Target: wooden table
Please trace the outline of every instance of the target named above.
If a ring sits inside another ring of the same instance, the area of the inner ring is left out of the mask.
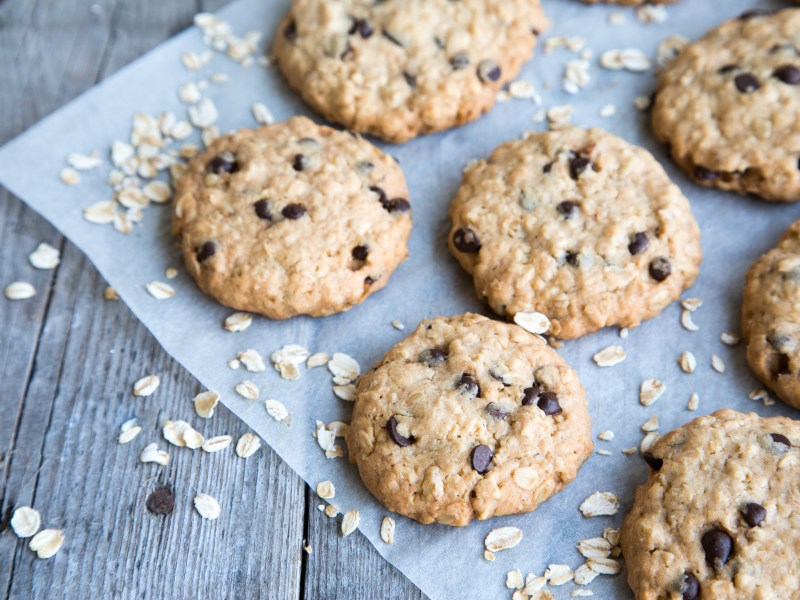
[[[165,353],[122,303],[102,300],[105,284],[88,260],[37,214],[0,189],[0,288],[17,279],[33,282],[38,292],[32,300],[12,302],[0,296],[0,591],[4,597],[25,600],[45,598],[227,599],[248,598],[331,600],[418,599],[426,597],[381,557],[359,533],[342,540],[338,533],[338,522],[319,513],[317,496],[267,446],[245,461],[227,453],[200,456],[197,452],[175,452],[167,469],[138,464],[139,442],[125,447],[116,443],[120,424],[136,415],[150,439],[156,439],[159,420],[192,415],[190,399],[201,389],[196,381]],[[145,52],[191,24],[194,12],[219,9],[223,0],[0,0],[0,145]],[[15,505],[32,505],[42,513],[44,526],[63,528],[67,540],[55,558],[40,561],[7,526]],[[62,264],[54,271],[33,271],[26,257],[43,240],[62,251]],[[224,509],[216,522],[201,522],[191,503],[197,490],[214,489]],[[150,491],[165,485],[175,486],[176,506],[171,516],[153,516],[144,507]],[[130,392],[133,380],[149,372],[161,374],[159,402],[137,402]],[[237,438],[248,429],[225,409],[217,411],[215,431],[223,430]],[[314,549],[310,556],[303,551],[305,540]]]

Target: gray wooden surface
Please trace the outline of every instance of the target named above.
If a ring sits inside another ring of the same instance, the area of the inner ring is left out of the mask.
[[[121,303],[102,301],[103,281],[81,253],[38,216],[0,188],[0,288],[17,278],[33,282],[38,292],[33,300],[11,303],[0,296],[0,595],[21,600],[45,598],[268,599],[421,599],[425,596],[376,553],[360,533],[341,540],[337,522],[321,515],[314,497],[301,480],[266,447],[246,461],[225,453],[214,455],[174,451],[169,468],[138,464],[139,443],[121,447],[115,442],[121,422],[136,416],[150,439],[156,439],[160,419],[191,416],[191,397],[199,391],[198,383],[167,355]],[[0,0],[0,144],[189,24],[195,11],[218,9],[226,0]],[[38,560],[7,526],[14,506],[30,504],[42,512],[44,526],[64,528],[66,542],[54,559]],[[33,271],[26,257],[42,240],[62,250],[62,264],[54,271]],[[177,504],[172,515],[157,517],[144,510],[148,493],[166,484],[175,488]],[[135,401],[130,392],[132,382],[149,371],[161,374],[159,402]],[[228,433],[238,438],[247,428],[223,408],[199,429],[206,435]],[[197,491],[209,492],[222,502],[222,514],[216,522],[201,521],[191,505]],[[310,556],[303,551],[304,539],[314,548]]]

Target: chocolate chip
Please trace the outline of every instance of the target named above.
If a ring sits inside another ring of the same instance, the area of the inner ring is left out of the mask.
[[[649,271],[650,276],[657,282],[664,282],[671,274],[671,265],[666,257],[657,257],[650,262]]]
[[[793,447],[790,441],[787,437],[782,434],[778,433],[770,433],[771,439],[772,437],[773,442],[786,445],[789,448]]]
[[[707,562],[713,566],[716,570],[720,570],[728,562],[733,550],[733,540],[727,532],[719,528],[715,528],[705,533],[701,540]]]
[[[344,50],[339,55],[340,60],[345,60],[353,54],[354,50],[349,40],[347,40],[345,46]]]
[[[366,39],[372,36],[374,32],[372,27],[369,22],[365,19],[353,19],[353,23],[351,29],[349,30],[349,34],[352,35],[356,33],[360,34],[362,38]]]
[[[383,189],[377,186],[369,186],[369,190],[377,194],[378,194],[380,203],[385,205],[388,200],[387,196]]]
[[[522,405],[527,406],[532,405],[534,401],[538,399],[541,391],[538,384],[534,383],[534,385],[523,390],[523,394]]]
[[[308,165],[308,160],[306,156],[302,154],[296,154],[293,159],[292,166],[295,171],[302,172]]]
[[[457,384],[457,388],[459,392],[478,397],[481,397],[481,392],[480,387],[475,378],[467,374],[463,374]]]
[[[713,181],[719,178],[719,173],[710,169],[698,165],[694,167],[694,175],[695,179],[702,181]]]
[[[751,9],[741,14],[738,18],[741,20],[747,20],[758,17],[771,15],[773,12],[765,9]]]
[[[663,464],[663,460],[654,456],[651,452],[645,452],[643,455],[644,460],[653,470],[658,471],[662,468]]]
[[[793,65],[784,65],[774,70],[774,76],[784,83],[791,85],[800,85],[800,68]]]
[[[398,424],[396,419],[393,415],[389,420],[386,426],[390,436],[394,443],[401,447],[406,447],[414,443],[415,439],[413,435],[406,437],[399,433],[397,426]]]
[[[755,503],[749,503],[742,509],[742,515],[747,524],[753,527],[760,526],[765,521],[767,514],[765,508],[759,504]]]
[[[503,420],[509,415],[509,410],[504,406],[498,403],[491,402],[487,405],[485,410],[493,419],[498,420]]]
[[[295,20],[291,20],[286,26],[283,31],[284,38],[290,41],[295,41],[297,37],[297,32]]]
[[[466,253],[477,253],[481,248],[481,243],[476,233],[471,228],[458,228],[453,235],[453,243],[457,250]]]
[[[410,204],[407,199],[399,198],[395,198],[382,203],[384,209],[391,213],[394,212],[406,212],[410,210]]]
[[[488,371],[490,376],[497,381],[501,383],[506,387],[512,385],[509,383],[507,383],[502,375],[495,372],[495,371],[491,369]]]
[[[403,76],[409,87],[414,88],[417,86],[417,77],[414,75],[404,71]]]
[[[584,155],[578,154],[573,157],[570,162],[569,169],[570,167],[570,175],[575,181],[582,174],[591,163],[590,159]]]
[[[578,259],[579,253],[570,251],[565,255],[565,258],[566,262],[572,266],[578,266]]]
[[[368,247],[364,245],[360,245],[352,248],[352,257],[357,260],[361,261],[365,261],[367,259],[369,251]]]
[[[306,214],[306,209],[303,204],[295,203],[286,205],[282,210],[281,213],[286,219],[295,220],[300,218]]]
[[[383,29],[382,34],[383,36],[392,43],[402,48],[404,47],[403,43],[397,38],[392,35],[388,32],[384,30]]]
[[[231,174],[236,172],[240,169],[233,153],[225,151],[212,158],[207,165],[207,171],[214,174],[218,174],[227,173]]]
[[[629,251],[631,255],[637,255],[645,252],[649,244],[649,240],[648,236],[646,232],[636,232],[633,236],[628,246]]]
[[[720,68],[717,72],[719,74],[726,74],[734,71],[740,68],[738,64],[727,64]]]
[[[211,241],[207,241],[201,245],[198,249],[196,253],[196,258],[198,262],[203,262],[214,255],[216,251],[216,244]]]
[[[170,488],[165,487],[157,489],[150,494],[146,501],[146,507],[149,512],[159,515],[165,515],[169,514],[173,511],[175,502],[175,496],[174,491]]]
[[[268,200],[264,199],[258,201],[254,204],[255,214],[261,219],[268,220],[272,221],[272,217],[270,209],[270,204]]]
[[[373,277],[369,276],[366,276],[364,280],[364,284],[368,287],[374,284],[375,283],[375,279]]]
[[[757,90],[760,86],[758,79],[750,73],[746,73],[735,76],[734,81],[735,85],[738,90],[743,93],[750,93]]]
[[[450,59],[450,63],[451,67],[455,70],[459,70],[465,68],[469,65],[470,61],[468,56],[466,52],[460,52],[453,55]]]
[[[436,348],[431,348],[420,352],[418,359],[424,364],[429,367],[434,367],[439,365],[446,361],[448,357],[448,353],[442,349]]]
[[[499,65],[494,60],[485,60],[478,64],[477,74],[480,80],[484,83],[496,82],[501,78],[502,71]]]
[[[561,413],[562,409],[559,403],[557,393],[547,391],[540,394],[536,405],[548,416],[556,415]]]
[[[474,447],[471,453],[471,462],[472,468],[480,474],[484,474],[489,471],[491,461],[493,457],[493,453],[490,448],[484,445],[479,445]]]
[[[580,206],[576,203],[571,201],[564,201],[557,205],[556,209],[563,216],[568,219],[572,217],[575,213],[579,211]]]
[[[684,572],[684,578],[681,586],[682,600],[697,600],[700,596],[700,587],[698,579],[693,574],[688,572]]]

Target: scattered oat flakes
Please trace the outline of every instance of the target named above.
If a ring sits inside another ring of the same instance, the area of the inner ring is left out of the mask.
[[[303,550],[308,554],[312,554],[313,550],[313,549],[310,545],[306,544],[303,546]]]
[[[560,105],[558,106],[554,106],[548,109],[545,114],[550,128],[554,130],[563,128],[570,125],[574,109],[571,105]]]
[[[165,277],[168,279],[173,279],[178,276],[178,271],[176,268],[172,267],[168,267],[165,271]]]
[[[603,456],[612,456],[612,452],[608,450],[602,449],[600,449],[596,451],[597,454]]]
[[[208,98],[204,98],[195,105],[188,108],[188,114],[190,122],[196,127],[202,129],[210,128],[217,121],[219,114],[213,101]]]
[[[284,405],[280,401],[272,399],[267,399],[265,403],[266,410],[270,417],[279,422],[283,422],[287,425],[290,425],[291,419],[288,411]]]
[[[590,66],[588,60],[575,59],[567,62],[565,68],[562,83],[563,90],[569,94],[576,94],[590,84],[591,78],[589,71]]]
[[[521,591],[525,594],[531,596],[535,595],[547,585],[547,578],[544,576],[536,576],[530,573],[526,577],[525,588]]]
[[[300,374],[298,366],[306,361],[309,355],[308,350],[299,345],[292,344],[286,345],[271,354],[270,359],[273,364],[275,369],[279,372],[282,378],[289,380],[295,380],[299,378]]]
[[[159,450],[156,443],[151,443],[144,447],[140,455],[140,462],[145,463],[153,462],[165,467],[169,461],[169,457],[168,452]]]
[[[625,360],[626,354],[623,348],[617,345],[612,345],[594,354],[593,359],[596,364],[600,367],[611,367]]]
[[[248,349],[238,353],[236,358],[243,364],[248,371],[253,372],[263,372],[266,368],[262,357],[255,349]]]
[[[405,329],[405,325],[401,322],[397,320],[393,320],[391,324],[393,325],[391,326],[397,330],[401,331]]]
[[[326,516],[330,518],[335,518],[339,513],[338,509],[336,506],[332,505],[328,505],[324,507],[323,511]]]
[[[122,424],[118,438],[118,444],[126,444],[128,443],[138,436],[142,429],[137,423],[135,418],[129,420]]]
[[[740,341],[740,337],[735,334],[727,332],[721,333],[720,339],[723,344],[730,346],[736,346]]]
[[[645,111],[649,109],[651,104],[651,98],[648,96],[641,95],[635,97],[633,103],[635,108],[640,111]]]
[[[622,450],[623,454],[630,456],[636,453],[638,448],[634,447],[630,447]]]
[[[334,376],[336,383],[340,385],[350,383],[359,377],[360,373],[360,367],[355,359],[344,353],[333,353],[332,359],[327,364],[329,370]]]
[[[627,48],[625,49],[613,49],[605,51],[600,58],[600,65],[605,68],[611,70],[625,70],[633,72],[643,72],[649,70],[651,66],[651,61],[641,50],[634,48]]]
[[[488,561],[492,562],[496,559],[494,553],[488,550],[484,550],[484,559]]]
[[[580,554],[586,558],[604,558],[610,555],[612,548],[612,544],[605,537],[597,537],[579,541],[576,546]]]
[[[205,391],[196,395],[193,399],[194,407],[197,415],[203,418],[208,419],[212,417],[215,409],[220,399],[220,394],[215,391]]]
[[[62,545],[64,540],[63,534],[61,530],[51,529],[45,529],[35,534],[29,543],[29,548],[36,553],[39,559],[46,559],[51,557],[56,554]]]
[[[56,268],[60,262],[60,251],[46,243],[40,243],[34,251],[28,256],[30,264],[36,269],[45,270],[50,270]]]
[[[156,375],[148,375],[136,381],[133,386],[133,394],[138,397],[147,397],[152,395],[160,385],[160,378]]]
[[[328,500],[335,498],[335,486],[331,481],[327,480],[319,483],[316,487],[316,492],[319,497],[323,499]]]
[[[395,522],[393,518],[388,516],[383,518],[380,531],[381,539],[387,544],[394,544],[396,526]]]
[[[178,89],[178,97],[184,104],[191,105],[196,104],[203,97],[199,88],[194,82],[187,82],[180,85]]]
[[[164,203],[170,200],[172,196],[172,191],[169,185],[161,181],[152,181],[145,185],[142,190],[143,194],[150,200],[156,203]]]
[[[619,333],[620,334],[618,334],[620,338],[625,339],[629,336],[629,330],[630,329],[622,327],[624,328],[620,328]]]
[[[341,531],[342,537],[346,537],[356,530],[360,521],[360,514],[358,510],[354,509],[350,509],[344,514],[341,526]]]
[[[248,458],[257,452],[261,446],[261,441],[259,437],[252,433],[245,433],[238,440],[235,450],[237,455],[241,458]]]
[[[619,499],[617,495],[610,492],[595,492],[583,501],[580,506],[580,510],[585,517],[608,516],[616,514],[619,508]]]
[[[584,563],[577,568],[574,573],[574,582],[579,585],[587,585],[600,575],[596,571],[592,570],[588,564]]]
[[[571,594],[572,597],[591,597],[594,595],[592,590],[583,588],[577,588],[572,591]]]
[[[661,5],[646,4],[636,8],[636,14],[640,21],[647,24],[659,24],[664,22],[668,19],[668,14],[665,6]]]
[[[10,300],[24,300],[32,298],[36,294],[36,290],[30,283],[21,281],[16,281],[7,286],[4,291],[5,296]]]
[[[103,292],[103,296],[106,301],[118,301],[119,297],[115,290],[111,286],[106,286]]]
[[[552,586],[560,586],[572,581],[574,574],[572,570],[568,565],[562,564],[550,564],[548,567],[544,575],[548,582]]]
[[[523,537],[522,531],[516,527],[502,527],[491,530],[487,535],[484,541],[485,548],[492,552],[498,552],[504,550],[513,548],[520,543]]]
[[[625,22],[625,14],[620,12],[612,12],[608,18],[608,22],[613,25],[619,25]]]
[[[507,575],[505,584],[508,589],[522,589],[524,586],[524,581],[522,573],[519,569],[517,569],[508,572]]]
[[[611,546],[619,546],[621,533],[619,529],[609,528],[605,528],[603,533],[603,537],[610,542]]]
[[[726,366],[724,362],[721,357],[716,354],[712,354],[711,358],[711,362],[712,368],[720,374],[724,374],[726,371]]]
[[[219,517],[221,510],[218,501],[213,497],[205,493],[201,493],[194,497],[194,507],[203,519],[214,520]]]
[[[70,153],[67,157],[67,162],[70,166],[79,171],[86,170],[91,170],[102,166],[103,162],[96,151],[95,151],[88,155],[79,153]]]
[[[241,332],[247,329],[252,323],[252,316],[249,314],[241,312],[235,312],[224,319],[224,328],[230,332]]]
[[[652,415],[641,427],[641,429],[646,432],[658,431],[659,427],[659,419],[657,415]]]
[[[260,395],[260,391],[257,385],[252,380],[244,380],[236,385],[234,389],[237,394],[248,400],[257,400]]]
[[[699,330],[699,328],[693,321],[692,312],[687,309],[683,309],[681,316],[681,324],[686,330],[694,332]]]
[[[264,103],[256,103],[251,106],[252,113],[257,123],[261,125],[266,125],[274,123],[275,119],[272,113]]]
[[[689,374],[694,373],[697,364],[696,359],[693,353],[689,351],[684,351],[679,358],[679,364],[681,369],[685,372]]]
[[[749,399],[756,401],[762,401],[765,406],[772,406],[775,402],[768,391],[763,389],[756,389],[751,391],[749,395]]]
[[[342,456],[343,452],[341,447],[335,443],[336,436],[336,432],[321,421],[317,421],[314,435],[318,444],[325,452],[327,458],[337,458]]]
[[[115,214],[114,205],[113,201],[106,200],[95,203],[85,208],[83,212],[83,216],[86,221],[96,224],[109,224],[113,222]]]
[[[621,567],[620,563],[612,558],[591,558],[587,560],[588,566],[594,571],[606,575],[615,575],[621,572]]]
[[[330,359],[329,355],[319,352],[321,353],[316,353],[308,357],[305,365],[309,368],[314,368],[324,366]]]
[[[233,370],[237,370],[241,367],[241,363],[236,359],[231,359],[226,363],[229,369]]]
[[[659,432],[648,432],[644,437],[640,445],[640,452],[643,454],[647,452],[652,446],[660,437]]]
[[[644,406],[649,406],[659,399],[664,394],[666,389],[666,385],[657,379],[651,378],[643,381],[640,387],[640,403]]]
[[[614,432],[611,430],[606,430],[604,431],[603,431],[598,434],[598,438],[603,441],[610,441],[614,439]]]
[[[10,524],[15,534],[19,538],[28,538],[35,535],[39,530],[41,526],[41,517],[38,511],[30,507],[25,506],[21,506],[16,508],[10,521]]]
[[[605,105],[601,108],[599,112],[600,116],[606,118],[611,117],[615,115],[617,110],[615,104],[611,103]]]
[[[549,318],[544,314],[537,312],[527,313],[519,312],[515,314],[513,319],[515,323],[527,331],[534,334],[540,335],[549,331],[551,324]]]
[[[207,439],[202,445],[202,450],[208,453],[213,453],[226,449],[232,442],[232,437],[228,435],[221,435]]]
[[[158,281],[153,281],[147,284],[146,283],[146,288],[152,297],[158,300],[163,300],[172,298],[175,294],[175,290],[168,284]]]
[[[689,401],[687,405],[687,409],[691,411],[697,410],[699,403],[699,397],[697,393],[692,393],[690,397]]]
[[[75,169],[67,167],[61,170],[59,174],[59,178],[64,184],[72,186],[80,184],[81,179],[79,173]]]
[[[353,402],[355,401],[355,397],[356,391],[354,384],[347,384],[345,385],[334,385],[333,388],[334,394],[339,398],[346,401]]]

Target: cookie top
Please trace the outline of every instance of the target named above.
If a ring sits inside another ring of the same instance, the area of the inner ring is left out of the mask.
[[[411,0],[388,2],[369,0],[294,0],[276,35],[274,50],[281,70],[292,88],[298,90],[307,103],[327,118],[353,130],[374,135],[393,142],[402,142],[421,134],[449,128],[475,119],[491,107],[501,86],[514,78],[536,44],[538,32],[548,25],[537,0]]]
[[[347,438],[350,460],[356,463],[365,485],[386,508],[426,524],[435,522],[462,527],[472,520],[531,511],[574,479],[580,466],[592,452],[590,421],[584,391],[576,374],[546,342],[517,326],[491,320],[473,313],[423,321],[414,333],[393,347],[373,369],[359,380],[354,411]]]
[[[744,193],[753,193],[772,201],[795,201],[800,199],[800,47],[800,9],[790,8],[774,13],[752,11],[709,32],[701,39],[688,45],[659,77],[652,112],[653,126],[657,137],[670,144],[673,158],[699,184]]]
[[[650,153],[602,130],[570,128],[544,133],[529,133],[521,140],[501,144],[487,160],[476,161],[466,168],[463,183],[450,208],[452,227],[447,243],[458,261],[474,277],[476,290],[498,314],[510,318],[518,312],[542,312],[551,319],[551,334],[561,338],[575,338],[609,325],[631,327],[657,314],[695,281],[701,259],[700,233],[687,200]]]
[[[757,260],[747,274],[743,300],[742,329],[747,345],[747,356],[749,364],[759,379],[789,405],[800,408],[800,311],[800,220],[789,227],[778,245]]]
[[[179,236],[187,269],[202,290],[226,306],[281,319],[301,314],[320,316],[346,310],[386,284],[392,272],[407,257],[407,240],[412,224],[406,183],[397,162],[358,136],[318,125],[301,116],[284,122],[252,130],[242,130],[216,139],[205,152],[193,159],[176,187],[172,232]]]
[[[800,554],[800,422],[787,418],[763,418],[730,410],[723,410],[698,419],[665,435],[651,449],[648,461],[653,468],[647,482],[637,489],[634,504],[623,525],[621,543],[628,570],[628,581],[638,600],[718,600],[768,598],[796,598],[800,585],[798,558]]]

